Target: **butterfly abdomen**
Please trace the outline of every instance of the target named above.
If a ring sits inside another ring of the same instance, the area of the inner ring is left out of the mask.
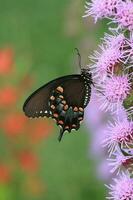
[[[91,92],[91,88],[92,80],[91,75],[92,74],[83,72],[81,75],[84,80],[85,93],[84,100],[84,108],[87,106],[90,100]]]

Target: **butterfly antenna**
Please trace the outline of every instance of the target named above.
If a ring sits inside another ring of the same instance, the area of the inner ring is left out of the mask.
[[[82,69],[81,62],[81,56],[77,47],[76,49],[75,47],[76,53],[77,51],[79,65],[80,69]]]
[[[59,142],[61,141],[64,131],[62,127],[60,130],[60,134],[58,138]]]

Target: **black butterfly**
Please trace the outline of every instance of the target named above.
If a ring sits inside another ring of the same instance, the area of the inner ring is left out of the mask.
[[[59,125],[60,127],[60,134],[58,138],[60,142],[61,141],[64,131],[72,132],[70,131],[73,129],[78,130],[80,126],[81,121],[83,120],[84,114],[84,109],[87,105],[90,99],[91,89],[92,79],[91,75],[89,71],[85,69],[81,69],[81,74],[72,75],[68,75],[63,77],[58,78],[49,82],[35,91],[35,92],[28,97],[24,104],[23,109],[24,112],[26,116],[34,118],[37,117],[51,117],[55,119],[58,126]],[[80,55],[78,51],[79,59],[79,64],[80,62]]]

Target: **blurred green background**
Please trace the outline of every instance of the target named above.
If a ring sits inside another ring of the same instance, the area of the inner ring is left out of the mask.
[[[79,0],[40,0],[36,1],[30,0],[7,0],[1,1],[0,10],[0,65],[4,66],[0,74],[0,92],[4,91],[0,104],[0,115],[1,121],[0,125],[1,129],[0,144],[0,200],[54,200],[66,200],[70,199],[83,200],[93,199],[98,200],[106,198],[103,183],[97,179],[94,163],[88,152],[90,143],[88,131],[83,124],[79,131],[65,135],[61,143],[58,143],[57,138],[59,130],[52,120],[36,120],[23,119],[22,106],[25,99],[30,93],[45,83],[57,77],[79,72],[77,57],[74,48],[78,47],[82,55],[82,64],[85,65],[89,63],[88,55],[95,49],[105,29],[105,25],[103,22],[95,25],[91,18],[87,19],[82,18],[84,11],[84,7],[85,1]],[[44,123],[45,135],[38,136],[39,132],[44,130],[42,123]],[[16,99],[14,99],[14,94],[11,88],[16,91]],[[39,137],[38,142],[31,140]],[[32,135],[32,131],[36,128],[36,132]],[[39,122],[41,125],[34,125]],[[8,92],[4,90],[8,87]],[[29,140],[29,134],[31,137]]]

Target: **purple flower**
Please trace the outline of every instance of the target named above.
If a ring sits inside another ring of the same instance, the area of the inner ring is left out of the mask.
[[[110,42],[109,43],[110,38],[107,39],[109,39],[108,42],[106,38],[106,40],[109,46],[110,47],[106,47],[102,45],[100,47],[102,51],[102,52],[95,51],[93,56],[90,57],[91,61],[95,64],[93,64],[90,66],[89,67],[92,73],[94,78],[100,78],[100,82],[101,81],[105,80],[108,74],[113,74],[114,70],[115,67],[118,63],[123,62],[124,57],[124,53],[123,50],[120,49],[120,46],[116,46],[116,43],[120,42],[115,38],[114,41],[113,39],[114,43],[112,41],[112,46]]]
[[[131,85],[130,78],[129,79],[128,75],[117,76],[113,75],[115,76],[108,77],[104,82],[99,84],[100,90],[99,88],[100,93],[98,93],[99,99],[101,103],[102,101],[100,108],[101,110],[105,111],[109,110],[112,111],[116,110],[120,108],[123,102],[127,97],[130,93],[131,89]]]
[[[110,190],[108,199],[119,200],[133,200],[133,178],[131,178],[129,174],[133,175],[133,121],[132,119],[133,115],[132,94],[133,60],[133,0],[90,0],[86,5],[85,17],[92,15],[96,23],[98,19],[107,18],[111,21],[107,24],[115,23],[113,27],[108,27],[112,35],[106,34],[102,40],[103,44],[99,46],[101,51],[95,51],[93,55],[90,58],[92,62],[88,67],[92,73],[93,85],[95,90],[92,90],[92,96],[87,109],[88,113],[87,113],[89,128],[93,132],[92,137],[93,141],[92,144],[94,155],[95,157],[100,155],[100,159],[104,155],[106,162],[101,165],[99,172],[105,174],[101,172],[107,172],[106,176],[108,177],[108,171],[114,173],[109,176],[119,175],[117,179],[114,179],[114,183],[107,186]],[[101,151],[99,143],[102,143],[105,148]],[[121,170],[127,170],[127,173],[120,173]],[[107,160],[110,161],[108,167],[106,166]],[[106,159],[107,154],[109,154],[110,158]],[[108,126],[105,124],[109,121]],[[94,123],[90,122],[94,121]]]
[[[129,146],[133,141],[133,121],[128,121],[126,120],[121,122],[119,121],[118,121],[114,123],[109,123],[109,124],[105,132],[105,139],[103,141],[103,146],[107,146],[109,150],[110,155],[117,150],[118,146],[118,144],[121,144],[122,149],[124,146],[129,147]]]
[[[105,35],[103,39],[104,43],[107,47],[112,47],[120,49],[123,49],[125,46],[126,40],[127,40],[124,35],[125,34],[120,33],[120,34],[117,33],[116,35],[112,35],[105,33]]]
[[[121,150],[118,150],[112,154],[112,158],[108,159],[109,163],[109,167],[110,165],[112,169],[111,168],[110,172],[113,173],[116,171],[117,171],[117,175],[123,167],[127,169],[132,166],[133,166],[133,156],[125,156],[119,151]]]
[[[117,22],[118,24],[118,28],[123,28],[121,29],[125,28],[131,31],[133,30],[133,2],[129,0],[127,1],[123,1],[119,4],[117,6],[117,10],[116,14],[114,18],[114,22]]]
[[[96,23],[97,19],[100,19],[106,17],[110,17],[114,15],[116,10],[117,5],[122,2],[120,1],[122,0],[91,0],[90,4],[89,2],[86,2],[86,6],[85,7],[86,9],[84,17],[86,17],[92,15],[94,18]]]
[[[125,64],[126,64],[129,59],[131,54],[133,55],[133,42],[132,44],[132,48],[131,46],[131,42],[125,37],[123,33],[118,34],[117,32],[115,33],[114,31],[113,35],[112,35],[105,33],[105,35],[103,39],[104,44],[109,48],[110,47],[117,48],[121,51],[122,57],[121,55],[121,59],[120,61]]]
[[[124,173],[124,172],[117,178],[119,179],[114,178],[116,179],[112,179],[114,180],[114,184],[109,184],[111,185],[107,186],[110,190],[109,195],[111,196],[106,198],[108,199],[117,200],[132,200],[133,198],[133,179],[131,178],[130,177],[128,173]]]

